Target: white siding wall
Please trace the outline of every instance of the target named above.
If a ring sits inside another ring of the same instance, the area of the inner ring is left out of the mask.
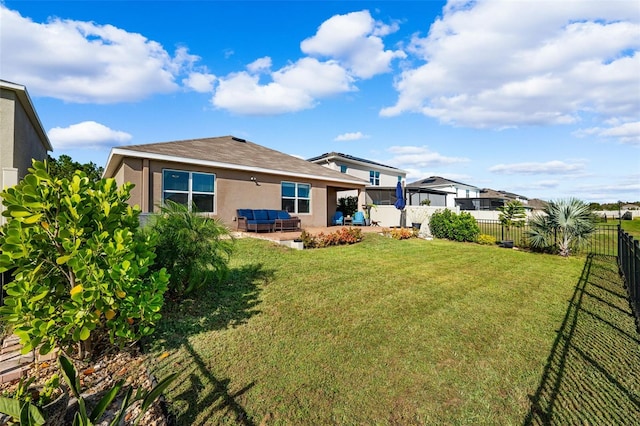
[[[335,163],[326,163],[321,165],[340,172],[340,165],[345,165],[347,168],[346,174],[369,181],[370,179],[370,171],[372,170],[380,172],[380,186],[396,186],[398,179],[398,175],[403,175],[400,173],[394,173],[377,168],[373,165],[367,166],[338,161]],[[403,181],[406,176],[402,176]]]
[[[371,210],[371,220],[379,222],[381,227],[398,227],[400,224],[401,211],[392,206],[377,206],[377,208]],[[406,208],[406,226],[410,227],[413,220],[417,220],[423,223],[428,223],[430,216],[435,212],[443,209],[443,207],[421,206],[411,206]],[[450,208],[450,210],[456,213],[460,212],[458,208]]]

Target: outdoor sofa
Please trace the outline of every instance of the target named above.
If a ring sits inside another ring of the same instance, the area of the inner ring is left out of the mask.
[[[259,209],[237,209],[237,229],[240,231],[254,231],[252,232],[266,231],[270,232],[277,231],[295,231],[300,230],[301,220],[297,217],[291,216],[287,211],[281,210]]]

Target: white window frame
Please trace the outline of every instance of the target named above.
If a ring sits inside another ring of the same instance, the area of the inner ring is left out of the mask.
[[[213,211],[209,212],[198,212],[201,213],[211,213],[215,214],[217,210],[216,205],[217,205],[216,186],[217,177],[215,173],[211,173],[195,171],[172,169],[162,169],[162,189],[161,198],[162,204],[164,207],[165,193],[188,194],[187,204],[189,211],[192,211],[193,203],[193,195],[209,195],[213,196]],[[165,181],[164,176],[165,172],[171,172],[188,173],[189,177],[188,182],[188,190],[166,190],[164,186]],[[193,173],[199,174],[213,176],[213,192],[193,191]]]
[[[380,172],[375,170],[370,170],[370,185],[375,186],[380,186]]]
[[[300,182],[285,181],[281,181],[281,202],[285,199],[290,200],[294,200],[295,211],[289,213],[294,213],[298,215],[310,215],[312,211],[312,199],[311,195],[312,191],[312,185],[308,183]],[[286,183],[294,185],[294,197],[289,196],[285,196],[282,192],[282,184]],[[305,185],[309,187],[309,198],[298,197],[298,185]],[[298,200],[308,200],[309,208],[309,212],[302,212],[302,213],[298,211]]]

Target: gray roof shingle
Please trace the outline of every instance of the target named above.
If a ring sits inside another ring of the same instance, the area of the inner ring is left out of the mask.
[[[180,162],[181,159],[200,161],[210,163],[215,163],[217,167],[245,170],[268,173],[314,177],[320,179],[361,184],[366,183],[364,180],[341,173],[304,160],[231,135],[222,137],[215,137],[126,146],[113,148],[105,170],[105,176],[110,166],[115,167],[111,158],[115,155],[121,156],[134,155],[139,152],[143,158],[146,154],[165,157],[170,157],[171,161]]]

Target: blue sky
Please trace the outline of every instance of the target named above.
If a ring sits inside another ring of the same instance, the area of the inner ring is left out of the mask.
[[[590,202],[640,201],[640,7],[636,0],[516,1],[499,0],[453,1],[278,1],[0,1],[0,78],[26,86],[57,156],[68,153],[74,160],[104,165],[111,147],[205,137],[232,135],[305,159],[333,150],[406,169],[409,182],[435,175],[482,187],[515,192],[530,198],[555,199],[573,196]]]

